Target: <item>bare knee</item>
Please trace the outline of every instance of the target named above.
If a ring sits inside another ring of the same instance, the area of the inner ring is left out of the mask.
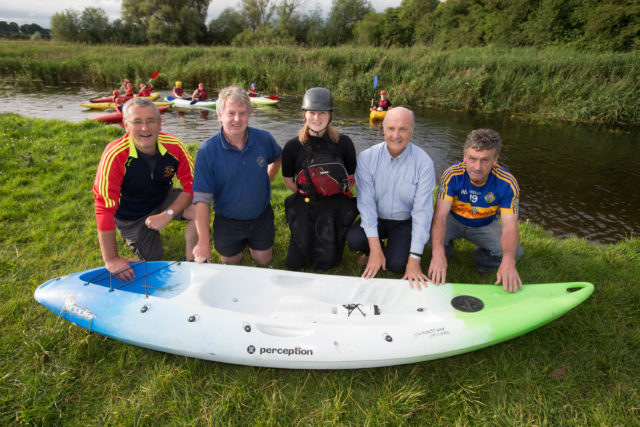
[[[265,265],[270,263],[272,259],[272,248],[270,248],[266,250],[255,250],[251,249],[251,255],[254,260],[259,264],[261,265]]]
[[[232,265],[239,265],[242,258],[242,252],[230,257],[222,256],[221,255],[221,259],[222,263]]]

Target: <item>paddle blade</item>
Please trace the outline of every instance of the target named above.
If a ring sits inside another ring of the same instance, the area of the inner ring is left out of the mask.
[[[169,101],[174,101],[176,98],[172,96],[168,96],[165,98]]]
[[[197,103],[198,102],[197,98],[196,100],[192,100],[190,103],[190,105],[193,105]]]
[[[153,74],[151,78],[151,80],[155,79],[158,75],[160,73],[156,70]]]
[[[272,95],[268,95],[268,98],[274,100],[279,100],[279,97],[277,96]]]
[[[374,75],[374,81],[373,88],[375,89],[377,87],[378,83],[378,76],[376,75]]]

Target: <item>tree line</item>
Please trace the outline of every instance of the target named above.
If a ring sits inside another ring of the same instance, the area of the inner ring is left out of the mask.
[[[537,47],[566,46],[581,50],[598,51],[628,51],[640,49],[640,3],[636,0],[445,0],[402,0],[400,6],[377,13],[368,0],[334,0],[326,17],[318,6],[309,12],[302,9],[308,0],[241,0],[237,8],[227,8],[216,18],[205,23],[210,0],[123,0],[121,18],[111,22],[102,8],[89,7],[80,12],[72,9],[57,12],[51,19],[51,34],[54,39],[91,43],[201,45],[255,46],[270,45],[333,46],[347,44],[366,46],[394,46],[403,47],[416,45],[450,48],[493,45],[510,47],[527,46]]]
[[[0,21],[0,38],[17,39],[50,39],[51,35],[50,30],[42,27],[35,23],[19,25],[15,22]]]

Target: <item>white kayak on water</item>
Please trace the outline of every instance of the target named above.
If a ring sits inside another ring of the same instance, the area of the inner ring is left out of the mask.
[[[410,289],[407,281],[396,279],[371,279],[286,271],[264,268],[183,262],[150,262],[134,265],[136,279],[129,283],[120,282],[102,267],[53,279],[42,284],[35,292],[35,299],[57,315],[88,330],[132,344],[156,350],[220,362],[256,366],[303,369],[338,369],[375,367],[419,362],[472,351],[516,337],[556,319],[585,300],[593,291],[593,285],[584,282],[526,285],[518,293],[509,293],[494,285],[448,284],[428,287],[420,291]]]
[[[177,98],[169,95],[166,99],[173,102],[174,107],[181,108],[204,109],[216,109],[216,100],[203,100],[193,101],[189,99]]]

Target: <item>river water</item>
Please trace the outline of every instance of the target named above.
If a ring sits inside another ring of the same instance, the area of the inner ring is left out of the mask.
[[[516,176],[521,188],[520,219],[539,224],[558,237],[578,236],[598,243],[611,243],[632,235],[640,235],[640,139],[637,130],[620,132],[589,126],[558,122],[531,124],[499,114],[484,115],[416,109],[416,125],[413,142],[426,150],[435,163],[437,181],[446,167],[462,159],[462,146],[469,131],[476,128],[493,128],[501,134],[503,141],[500,162]],[[0,112],[13,112],[24,116],[77,122],[102,114],[77,105],[105,93],[82,87],[26,89],[0,88]],[[281,145],[296,134],[301,126],[300,97],[283,97],[278,105],[255,107],[249,125],[270,131]],[[163,131],[176,135],[186,142],[202,142],[220,129],[215,111],[185,110],[163,113]],[[352,138],[358,152],[383,140],[382,127],[368,123],[368,105],[337,103],[335,123],[341,131]]]

